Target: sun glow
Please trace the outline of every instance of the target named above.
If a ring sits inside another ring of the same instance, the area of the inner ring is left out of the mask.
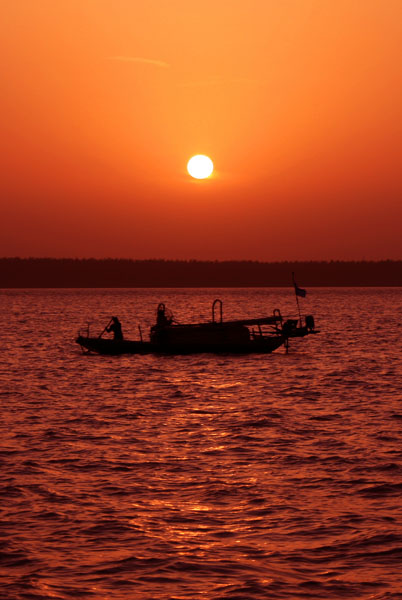
[[[195,155],[188,161],[187,168],[189,174],[194,178],[199,179],[203,179],[207,178],[212,174],[214,166],[212,160],[208,157],[204,155]]]

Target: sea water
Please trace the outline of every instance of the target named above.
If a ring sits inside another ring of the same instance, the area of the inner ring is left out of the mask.
[[[292,289],[2,290],[0,294],[1,325],[0,382],[1,419],[0,464],[0,600],[45,599],[141,600],[374,599],[402,599],[402,289],[311,289],[300,302],[303,313],[314,314],[319,334],[291,342],[288,355],[282,347],[271,355],[107,356],[84,354],[74,342],[79,327],[100,333],[112,315],[120,317],[126,338],[146,338],[159,302],[165,302],[180,323],[210,319],[212,300],[222,298],[225,319],[264,316],[279,308],[288,316],[298,316]]]

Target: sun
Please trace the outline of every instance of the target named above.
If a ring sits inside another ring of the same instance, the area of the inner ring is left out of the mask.
[[[212,160],[208,156],[202,155],[195,155],[188,161],[187,168],[189,174],[194,178],[199,179],[203,179],[207,178],[212,174],[214,167]]]

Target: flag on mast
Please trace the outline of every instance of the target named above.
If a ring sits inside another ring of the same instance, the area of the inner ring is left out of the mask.
[[[307,292],[305,291],[307,290],[298,287],[296,283],[295,285],[295,291],[296,295],[301,297],[305,297]]]
[[[299,287],[298,286],[296,282],[294,277],[294,273],[292,273],[294,287],[296,296],[303,297],[303,298],[305,297],[307,293],[306,290]]]

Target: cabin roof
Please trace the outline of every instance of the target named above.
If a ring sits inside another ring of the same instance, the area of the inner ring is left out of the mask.
[[[254,319],[245,319],[226,321],[218,322],[214,321],[200,323],[184,324],[179,324],[181,323],[171,325],[171,327],[183,327],[187,328],[198,327],[227,327],[246,326],[261,325],[274,324],[280,322],[281,318],[277,316],[270,316]]]

